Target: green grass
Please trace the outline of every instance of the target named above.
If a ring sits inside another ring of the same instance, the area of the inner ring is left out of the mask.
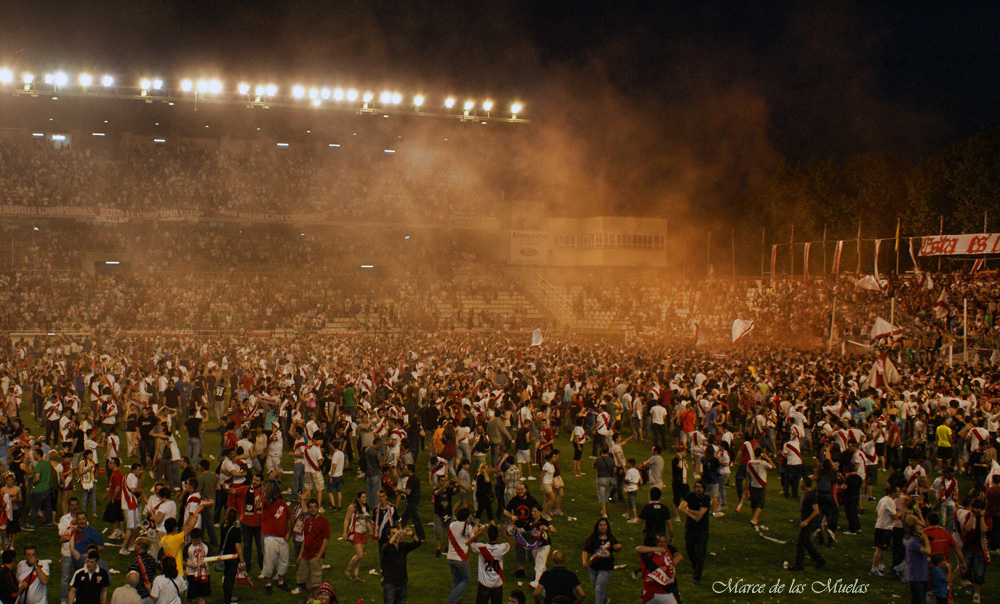
[[[793,573],[782,570],[782,562],[794,559],[794,540],[797,534],[798,502],[781,497],[777,471],[771,473],[762,524],[770,527],[769,536],[789,542],[785,546],[772,543],[755,534],[749,525],[749,504],[738,517],[731,514],[738,500],[732,485],[727,492],[729,507],[726,517],[711,520],[708,558],[700,587],[692,586],[690,565],[686,559],[678,566],[678,581],[684,602],[816,602],[909,602],[908,587],[896,579],[873,577],[868,574],[873,550],[874,503],[864,503],[866,513],[862,517],[863,532],[857,536],[839,535],[836,548],[821,548],[828,566],[817,572],[807,559],[805,572]],[[579,479],[568,472],[572,457],[564,455],[565,498],[563,506],[566,516],[553,520],[558,532],[553,537],[553,548],[565,551],[568,565],[583,582],[589,603],[594,600],[585,569],[581,567],[580,549],[597,516],[593,468],[586,468],[588,461],[583,462],[588,475]],[[451,588],[450,572],[444,557],[435,558],[432,527],[426,526],[429,542],[409,556],[409,602],[416,604],[443,604]],[[360,584],[347,581],[342,572],[353,552],[346,542],[331,541],[326,558],[331,567],[323,576],[334,585],[341,603],[354,604],[359,597],[365,602],[382,603],[380,578],[367,572],[379,566],[374,544],[369,544],[360,572],[367,582]],[[33,533],[20,533],[18,547],[31,540],[39,547],[41,558],[53,560],[53,578],[49,585],[49,602],[57,602],[59,586],[59,545],[55,528],[40,528]],[[621,505],[613,504],[608,507],[613,531],[624,547],[615,564],[627,564],[629,569],[639,566],[633,548],[641,542],[638,527],[624,522]],[[624,569],[615,571],[607,590],[615,604],[640,603],[640,584]],[[767,591],[779,581],[784,585],[784,593],[742,594],[715,594],[712,586],[742,579],[745,583],[764,584]],[[301,596],[293,596],[275,588],[272,596],[238,586],[235,594],[243,602],[264,598],[279,604],[301,602]],[[852,584],[856,579],[868,588],[864,594],[833,594],[813,591],[828,581]],[[512,551],[504,559],[507,579],[505,594],[518,587],[530,595],[527,577],[520,586],[512,574],[516,566]],[[996,602],[1000,597],[994,571],[988,570],[982,602]],[[117,553],[117,548],[107,547],[103,555],[112,568],[124,569],[128,562]],[[204,436],[205,455],[217,452],[219,437],[212,424]],[[626,445],[626,455],[641,460],[648,456],[647,444],[633,441]],[[475,601],[476,556],[470,556],[472,584],[462,599],[467,604]],[[340,534],[344,511],[327,514],[335,540]],[[345,474],[345,494],[364,488],[363,480],[357,480],[352,472]],[[421,513],[425,521],[432,519],[429,490],[425,484]],[[213,602],[221,602],[221,573],[213,573]],[[683,552],[683,523],[675,523],[675,545]],[[788,593],[791,580],[805,585],[803,593]],[[112,589],[124,584],[124,574],[112,575]],[[572,451],[566,435],[560,437],[562,451]],[[529,488],[541,500],[538,482],[529,482]],[[640,507],[647,500],[646,489],[642,487],[638,500]],[[971,602],[971,596],[956,594],[956,602]],[[26,418],[28,427],[37,434],[38,427],[31,418]],[[106,526],[99,517],[91,520],[102,531]],[[255,563],[251,575],[255,582],[260,570]],[[664,490],[663,502],[670,501],[669,487]],[[288,580],[294,583],[294,567],[289,569]],[[101,476],[101,493],[106,487],[106,477]],[[426,464],[427,454],[422,451],[420,461]],[[566,517],[578,517],[578,522],[568,521]],[[290,485],[290,476],[285,476],[285,486]],[[25,406],[22,415],[31,415]],[[182,454],[187,446],[181,441]]]

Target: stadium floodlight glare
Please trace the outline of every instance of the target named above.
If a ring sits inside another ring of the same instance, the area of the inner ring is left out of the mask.
[[[474,108],[475,104],[475,102],[471,100],[469,100],[465,102],[464,106],[464,110],[466,111],[470,111]]]
[[[455,99],[450,97],[445,100],[445,107],[449,109],[453,108],[455,103]]]
[[[196,86],[196,91],[203,94],[209,92],[210,82],[206,80],[198,80]]]
[[[237,88],[240,95],[246,95],[248,94],[250,89],[250,85],[246,83],[240,83]]]
[[[157,78],[153,80],[152,85],[154,90],[159,90],[161,89],[163,85],[163,81],[162,80]],[[190,85],[188,89],[189,91],[190,89]]]
[[[297,85],[292,87],[292,96],[295,98],[302,98],[305,96],[306,92],[304,87],[300,85]]]
[[[114,83],[114,78],[110,75],[104,75],[101,79],[102,86],[106,87],[111,87]]]
[[[267,96],[272,97],[276,95],[278,91],[278,90],[277,86],[272,84],[273,85],[268,85],[266,88],[266,92]]]
[[[397,105],[401,103],[402,99],[402,95],[399,93],[394,93],[392,96],[392,103]]]
[[[424,97],[422,95],[418,95],[414,97],[414,106],[418,108],[422,106],[424,101]]]
[[[390,101],[392,97],[391,93],[387,92],[382,92],[380,96],[380,103],[384,105],[389,104]]]
[[[493,102],[488,100],[483,102],[483,110],[487,112],[491,111],[491,110],[493,106]]]
[[[311,104],[314,106],[318,106],[322,103],[321,102],[319,98],[314,98],[313,100],[312,98]]]
[[[67,75],[63,72],[58,72],[54,75],[53,82],[54,84],[61,87],[66,85],[69,79]]]
[[[353,102],[357,100],[358,96],[358,94],[357,90],[351,89],[349,90],[348,90],[346,94],[346,98],[349,102]]]
[[[10,70],[5,68],[0,70],[0,84],[10,84],[13,80],[13,72]]]
[[[365,92],[362,98],[364,103],[370,103],[374,97],[373,93],[369,92]]]
[[[52,85],[54,81],[54,76],[50,73],[46,73],[43,78],[44,83],[47,85]]]
[[[182,91],[186,92],[190,92],[192,90],[193,84],[190,79],[184,79],[181,83],[181,87]]]
[[[142,79],[140,82],[140,88],[143,90],[147,90],[151,87],[152,83],[149,79]],[[183,87],[183,82],[182,85]]]
[[[319,90],[316,88],[311,88],[308,93],[309,98],[312,99],[317,99],[319,96]]]
[[[223,88],[223,84],[219,79],[214,79],[209,82],[209,91],[214,94],[222,93]]]
[[[331,91],[327,88],[323,88],[320,92],[320,97],[324,100],[329,100],[331,96]]]
[[[81,86],[85,87],[89,87],[93,82],[93,78],[88,74],[79,74],[78,80]]]
[[[34,78],[33,74],[29,73],[24,73],[22,79],[23,83],[27,86],[29,86],[34,82]]]
[[[519,113],[520,113],[523,107],[521,103],[514,103],[511,107],[511,113],[515,116]]]
[[[261,85],[257,85],[259,86],[256,86],[254,91],[256,96],[262,96],[264,95],[266,90],[265,86]]]
[[[335,101],[341,101],[344,99],[345,95],[344,91],[340,88],[336,88],[333,92],[333,97]]]

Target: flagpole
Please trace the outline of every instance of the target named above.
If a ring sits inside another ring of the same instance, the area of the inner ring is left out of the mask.
[[[830,325],[830,335],[828,343],[828,353],[832,352],[832,346],[834,338],[835,323],[836,303],[836,297],[834,296],[832,300],[831,320]]]
[[[711,231],[708,232],[707,243],[706,255],[707,263],[707,274],[711,275]]]
[[[762,235],[761,258],[761,276],[763,276],[765,272],[765,261],[766,239],[765,235],[766,231],[766,227],[762,227]]]
[[[899,246],[900,224],[900,218],[897,218],[897,224],[895,240],[896,265],[896,269],[895,271],[898,276],[899,273],[899,263],[900,259],[899,252]]]
[[[824,224],[823,239],[823,258],[824,268],[822,273],[825,276],[827,273],[827,224]]]
[[[859,226],[857,238],[857,263],[856,274],[860,276],[861,260],[861,238],[862,224],[859,220]]]
[[[789,275],[790,279],[794,279],[794,223],[791,227],[790,244],[790,271]]]
[[[940,223],[939,236],[943,235],[943,215],[944,214],[940,215]],[[938,255],[938,268],[939,272],[941,271],[942,263],[942,256]]]
[[[967,363],[967,333],[968,329],[967,316],[967,298],[963,298],[963,363]]]

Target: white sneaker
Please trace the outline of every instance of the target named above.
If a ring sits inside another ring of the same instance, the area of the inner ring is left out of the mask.
[[[129,551],[123,547],[120,549],[119,550],[119,555],[126,556],[129,554]]]
[[[530,481],[534,481],[537,479],[533,476],[528,476],[526,480]]]
[[[290,593],[293,595],[297,595],[303,592],[302,591],[297,585],[296,587],[292,589]]]

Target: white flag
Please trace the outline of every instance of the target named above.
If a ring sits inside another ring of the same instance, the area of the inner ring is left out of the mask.
[[[530,347],[541,346],[543,339],[542,333],[540,328],[536,328],[532,333]]]
[[[882,281],[871,275],[867,275],[855,281],[855,288],[871,291],[881,291],[883,287]]]
[[[942,290],[938,298],[933,307],[933,310],[936,318],[941,319],[946,319],[950,312],[950,305],[948,301],[948,297],[945,289]]]
[[[880,338],[887,338],[899,334],[902,330],[881,318],[882,317],[878,317],[870,331],[870,338],[873,340]]]
[[[737,319],[733,321],[732,330],[732,344],[735,345],[740,340],[754,329],[755,325],[753,321],[746,321],[741,319]]]

